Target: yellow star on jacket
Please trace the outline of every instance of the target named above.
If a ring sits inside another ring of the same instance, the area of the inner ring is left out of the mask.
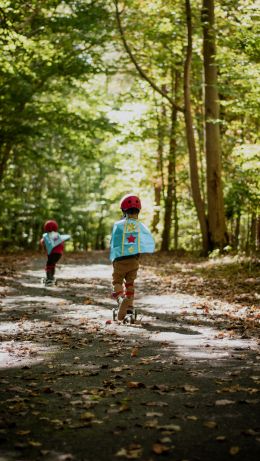
[[[127,231],[130,232],[132,232],[136,230],[136,224],[132,222],[131,222],[129,223],[128,223],[127,227]]]

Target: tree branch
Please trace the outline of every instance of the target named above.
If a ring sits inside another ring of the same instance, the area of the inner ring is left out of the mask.
[[[147,81],[153,89],[163,97],[167,99],[171,106],[175,108],[177,111],[184,112],[184,109],[176,104],[175,102],[166,92],[162,91],[160,87],[150,78],[139,64],[132,52],[125,37],[125,34],[122,26],[119,9],[118,8],[118,0],[114,0],[115,7],[116,11],[116,18],[121,38],[126,51],[130,58],[136,69],[143,79]]]

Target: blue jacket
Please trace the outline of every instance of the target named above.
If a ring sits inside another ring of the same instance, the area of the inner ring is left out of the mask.
[[[110,247],[110,260],[113,261],[117,258],[124,256],[129,256],[141,253],[153,253],[155,248],[154,240],[148,228],[143,224],[136,219],[124,218],[114,224],[111,238]]]
[[[49,255],[53,249],[55,247],[59,245],[63,242],[69,239],[70,239],[70,235],[66,234],[64,234],[62,235],[57,232],[53,232],[48,232],[43,234],[43,238],[47,253]]]

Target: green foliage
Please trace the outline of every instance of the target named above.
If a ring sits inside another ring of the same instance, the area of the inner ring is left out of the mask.
[[[78,0],[28,0],[25,5],[21,0],[3,0],[0,9],[0,89],[0,213],[1,247],[37,248],[45,219],[54,217],[58,220],[61,230],[72,234],[72,249],[99,248],[107,247],[113,221],[120,217],[119,203],[121,196],[133,190],[141,195],[144,206],[140,217],[149,225],[156,210],[160,212],[157,240],[159,248],[162,233],[169,154],[170,126],[170,106],[146,81],[140,79],[124,49],[116,25],[113,2]],[[224,190],[231,246],[236,232],[241,234],[240,247],[247,246],[248,222],[259,214],[259,179],[257,175],[259,150],[259,40],[257,36],[257,12],[254,1],[226,0],[216,3],[217,61],[219,69],[219,80]],[[179,83],[177,102],[183,107],[183,70],[186,42],[186,28],[183,2],[166,0],[127,0],[119,3],[122,21],[128,42],[138,63],[159,88],[164,88],[169,96],[175,97],[173,74],[178,73]],[[176,188],[179,247],[196,251],[200,249],[201,239],[191,192],[186,140],[183,114],[178,114],[176,130]],[[191,90],[202,195],[206,184],[203,114],[202,43],[200,16],[202,2],[192,2],[192,18],[194,26]],[[161,188],[161,199],[159,205],[154,202],[155,187],[158,183]],[[161,165],[157,166],[159,140],[162,144]]]

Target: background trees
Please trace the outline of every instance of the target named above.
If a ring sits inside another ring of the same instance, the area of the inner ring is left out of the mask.
[[[74,249],[107,247],[112,223],[118,216],[118,201],[123,194],[135,190],[142,196],[144,204],[142,216],[153,228],[159,248],[199,250],[203,247],[205,253],[215,248],[223,249],[228,243],[233,248],[256,249],[258,245],[259,212],[257,208],[259,186],[257,173],[259,118],[257,99],[257,82],[259,66],[255,16],[257,12],[253,1],[229,0],[213,4],[213,0],[176,2],[158,0],[92,1],[29,1],[25,9],[21,1],[5,0],[0,10],[1,21],[0,122],[0,187],[1,247],[36,247],[45,218],[56,217],[64,230],[72,232]]]

